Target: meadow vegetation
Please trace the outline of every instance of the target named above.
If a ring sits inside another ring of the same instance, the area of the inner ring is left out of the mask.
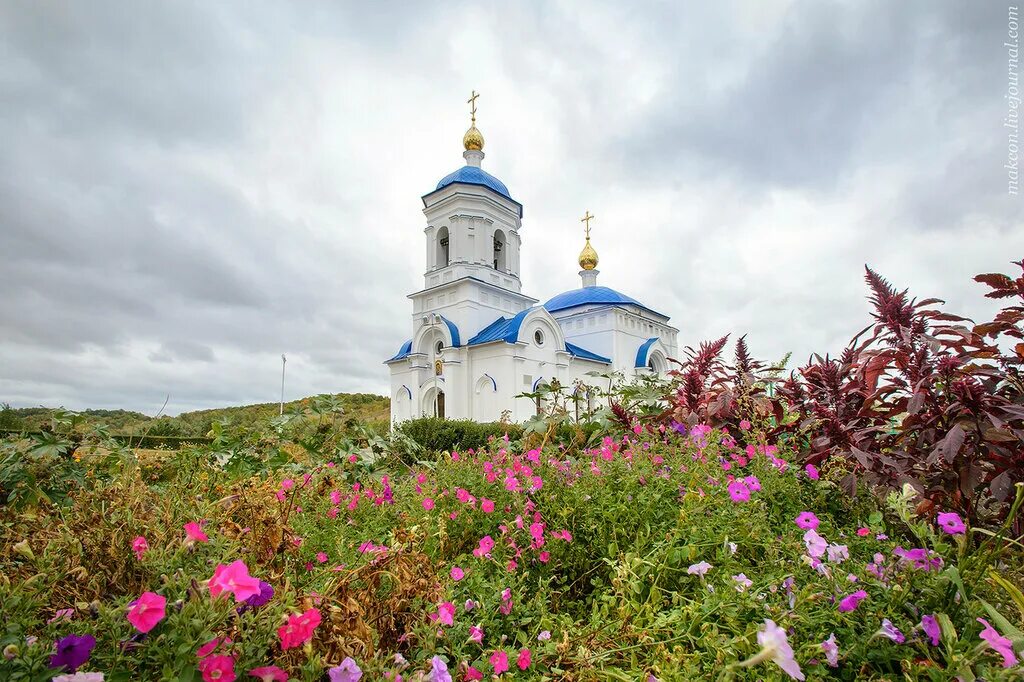
[[[144,455],[94,427],[74,442],[58,427],[43,441],[15,437],[0,445],[0,649],[0,680],[236,680],[476,680],[506,677],[540,680],[840,679],[1011,680],[1022,677],[1024,607],[1020,504],[1024,503],[1024,402],[1021,378],[1024,278],[981,275],[992,296],[1011,300],[994,321],[976,323],[935,311],[868,270],[875,319],[838,358],[816,357],[793,372],[753,359],[743,338],[725,360],[726,338],[691,348],[668,380],[649,378],[609,390],[598,409],[577,422],[572,387],[544,386],[536,396],[547,409],[525,425],[462,425],[426,420],[392,430],[348,419],[346,407],[326,399],[246,424],[210,423],[210,442]]]

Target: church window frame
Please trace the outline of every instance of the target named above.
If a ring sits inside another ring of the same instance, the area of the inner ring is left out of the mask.
[[[544,346],[545,340],[545,336],[543,330],[538,328],[534,331],[533,338],[536,345],[540,347]]]
[[[451,263],[450,242],[450,233],[447,226],[443,226],[438,229],[437,236],[437,267],[440,268],[448,267]]]

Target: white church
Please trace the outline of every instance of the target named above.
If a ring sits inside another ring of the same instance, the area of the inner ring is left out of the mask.
[[[518,396],[555,381],[587,409],[594,409],[594,387],[607,383],[591,373],[618,373],[625,381],[649,373],[664,374],[668,369],[667,358],[677,356],[677,330],[669,324],[669,318],[621,292],[597,284],[598,255],[590,243],[589,212],[582,218],[586,225],[586,243],[579,257],[581,287],[557,294],[544,303],[523,293],[520,275],[523,207],[500,180],[482,169],[484,138],[475,125],[476,92],[470,99],[472,123],[463,140],[465,165],[441,179],[435,189],[422,197],[426,219],[424,287],[412,295],[412,336],[387,363],[391,374],[391,416],[394,423],[421,416],[473,419],[477,421],[524,421],[539,411],[539,401]]]

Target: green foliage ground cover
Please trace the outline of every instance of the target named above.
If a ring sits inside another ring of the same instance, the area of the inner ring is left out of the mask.
[[[1024,647],[1020,551],[995,528],[946,533],[933,516],[917,516],[918,500],[910,489],[883,498],[844,495],[839,483],[848,473],[835,461],[816,473],[794,463],[795,453],[764,443],[762,429],[723,431],[649,424],[569,438],[544,438],[535,427],[520,440],[496,437],[479,448],[422,459],[425,450],[403,434],[384,435],[362,427],[334,431],[330,409],[319,425],[309,415],[272,419],[259,428],[215,430],[215,442],[139,462],[133,451],[95,436],[97,446],[53,454],[73,480],[55,503],[30,499],[0,510],[0,680],[44,680],[69,671],[51,668],[54,643],[74,634],[97,640],[79,670],[103,673],[106,679],[231,680],[273,666],[294,680],[357,679],[421,680],[488,679],[495,675],[527,680],[850,679],[1020,679],[1020,665],[1003,666]],[[274,594],[261,606],[246,606],[230,594],[211,596],[212,576],[239,561],[247,571],[232,585],[244,595],[248,575],[271,586]],[[167,601],[162,617],[144,634],[128,618],[148,592]],[[795,522],[806,511],[819,521],[813,535]]]

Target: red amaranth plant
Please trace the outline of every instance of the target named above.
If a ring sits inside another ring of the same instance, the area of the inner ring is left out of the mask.
[[[845,482],[852,489],[860,482],[885,491],[911,482],[925,497],[928,505],[959,511],[977,522],[994,522],[1006,514],[1014,484],[1024,480],[1024,383],[1020,374],[1024,358],[1024,274],[1015,279],[1003,274],[979,274],[975,279],[991,288],[988,298],[1015,299],[1015,304],[1003,308],[992,321],[967,327],[971,320],[936,309],[940,299],[915,300],[866,266],[865,278],[871,293],[873,323],[857,335],[838,358],[816,355],[779,385],[775,396],[766,395],[756,377],[762,366],[752,359],[742,337],[737,344],[735,366],[727,368],[719,358],[727,337],[687,350],[689,358],[675,374],[674,418],[691,424],[701,422],[732,429],[740,418],[768,420],[770,438],[788,438],[806,460],[814,464],[840,458],[852,470]],[[1024,260],[1015,263],[1024,273]]]

